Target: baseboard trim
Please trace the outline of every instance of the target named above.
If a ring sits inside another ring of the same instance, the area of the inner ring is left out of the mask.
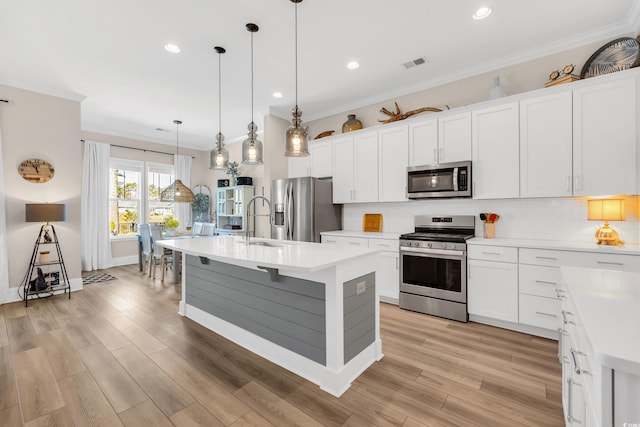
[[[124,266],[127,265],[138,264],[139,260],[137,255],[131,255],[133,256],[120,257],[116,258],[112,258],[111,262],[111,266],[114,267]]]
[[[17,291],[21,288],[19,287],[9,288],[6,294],[6,300],[1,302],[0,301],[0,305],[15,302],[24,301],[24,300]],[[69,280],[70,286],[70,291],[73,292],[83,290],[83,282],[81,277],[79,278],[74,278]],[[55,295],[65,294],[64,290],[54,292],[54,296]]]

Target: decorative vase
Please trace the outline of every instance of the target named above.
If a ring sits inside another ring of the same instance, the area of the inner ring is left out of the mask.
[[[356,119],[356,115],[354,114],[349,114],[348,117],[347,121],[344,122],[342,126],[342,133],[346,133],[351,131],[358,130],[363,128],[362,122],[360,120]]]
[[[489,96],[490,99],[495,99],[503,97],[507,95],[506,89],[500,82],[500,77],[498,76],[494,78],[494,84],[492,88],[490,89]]]
[[[235,175],[231,175],[229,180],[230,186],[236,186],[237,184],[237,176]]]
[[[50,260],[50,251],[40,251],[39,254],[39,263],[44,264],[49,262]]]

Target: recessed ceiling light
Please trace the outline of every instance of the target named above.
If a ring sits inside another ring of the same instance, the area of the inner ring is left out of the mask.
[[[283,93],[275,91],[272,95],[275,98],[281,98],[283,97]]]
[[[181,50],[177,45],[170,43],[168,43],[164,45],[164,49],[168,52],[173,53],[180,53],[181,51]]]
[[[357,61],[352,61],[348,63],[347,66],[348,69],[353,70],[358,69],[360,65]]]
[[[484,6],[476,10],[476,11],[472,16],[474,20],[480,20],[486,18],[491,14],[492,10],[490,7]]]

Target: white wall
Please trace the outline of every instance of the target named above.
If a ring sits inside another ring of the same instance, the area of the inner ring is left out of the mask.
[[[495,225],[497,238],[543,239],[576,242],[594,242],[594,232],[601,226],[601,222],[587,220],[587,199],[577,198],[547,198],[541,199],[474,200],[470,199],[420,200],[398,203],[384,203],[350,204],[344,205],[343,216],[345,230],[362,230],[362,220],[365,213],[383,213],[383,232],[413,232],[413,219],[415,215],[429,214],[434,215],[476,215],[476,236],[483,236],[483,225],[478,216],[482,212],[491,212],[500,214],[500,219]],[[639,196],[627,197],[626,208],[627,221],[612,221],[610,225],[619,232],[621,239],[630,244],[638,244],[640,239],[640,226],[638,218]]]
[[[0,283],[0,287],[13,288],[8,290],[9,299],[14,300],[18,298],[17,289],[25,275],[41,223],[25,223],[25,203],[66,203],[67,221],[54,224],[60,243],[66,269],[73,289],[81,288],[80,210],[82,161],[80,135],[80,103],[7,86],[0,84],[0,98],[12,100],[8,105],[3,103],[0,113],[0,128],[3,134],[3,175],[5,194],[9,264],[9,284]],[[35,184],[25,181],[17,172],[18,166],[24,159],[39,158],[49,161],[55,169],[55,175],[51,181],[41,184]]]

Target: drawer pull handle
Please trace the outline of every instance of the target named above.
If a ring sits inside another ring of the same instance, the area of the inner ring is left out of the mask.
[[[482,254],[487,255],[493,255],[498,256],[502,255],[500,253],[492,252],[482,252]]]
[[[357,242],[349,242],[350,246],[351,245],[361,246],[361,243]]]
[[[597,261],[598,264],[607,265],[613,265],[622,266],[625,264],[618,262],[613,262]]]
[[[586,354],[580,351],[574,350],[576,349],[571,348],[570,351],[573,359],[574,365],[574,372],[579,375],[584,374],[591,374],[590,372],[584,369],[581,369],[577,361],[577,359],[576,354],[584,356],[586,356]]]
[[[336,243],[336,242],[335,240],[331,240],[327,239],[326,238],[325,243]]]
[[[564,293],[565,291],[557,289],[556,290],[556,294],[558,299],[564,299],[565,297]]]
[[[536,256],[536,259],[550,260],[557,261],[557,258],[553,257]]]
[[[567,320],[567,315],[573,316],[573,313],[563,310],[561,312],[564,324],[571,324],[575,325],[576,323],[573,321],[571,321]]]
[[[547,285],[551,285],[556,286],[557,284],[558,283],[545,281],[536,280],[535,283],[543,284]]]
[[[536,311],[535,313],[539,315],[541,315],[555,318],[559,317],[557,315],[549,313],[547,313]]]

